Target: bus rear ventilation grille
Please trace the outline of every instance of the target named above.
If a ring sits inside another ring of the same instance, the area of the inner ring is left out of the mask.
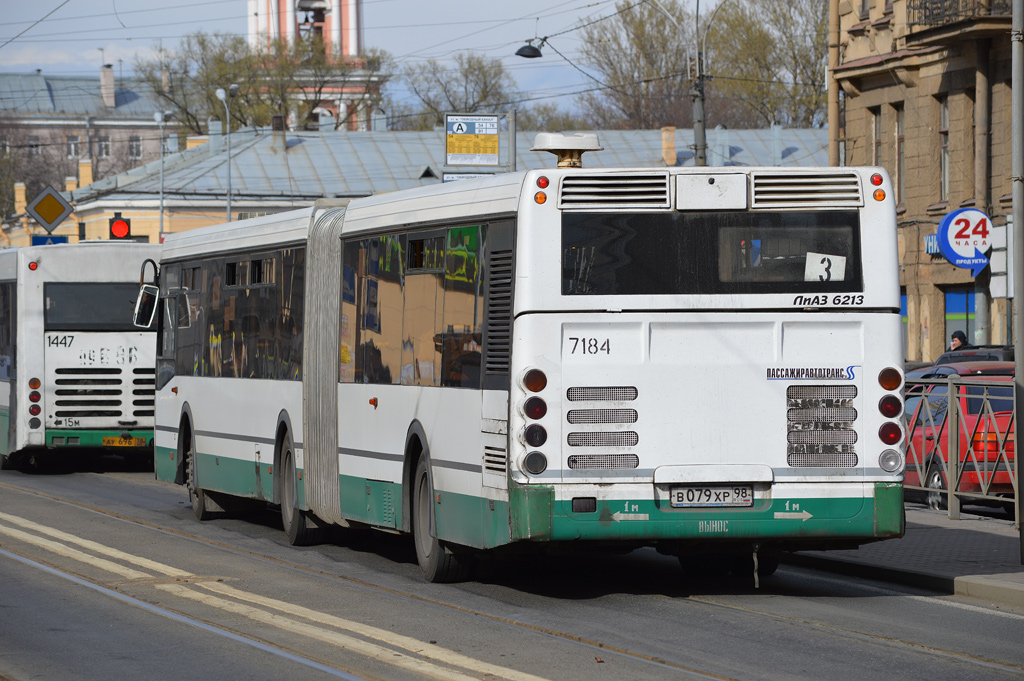
[[[592,207],[625,208],[666,208],[670,207],[669,178],[668,173],[649,173],[645,174],[624,174],[570,175],[563,178],[559,198],[559,208]]]
[[[483,457],[483,464],[484,470],[504,475],[507,469],[507,453],[505,449],[497,447],[485,445]]]
[[[851,468],[858,466],[858,456],[853,445],[825,446],[791,444],[788,449],[787,462],[790,467],[836,467]]]
[[[567,421],[572,424],[622,424],[635,423],[638,419],[638,412],[633,409],[573,409],[568,412]]]
[[[639,459],[637,455],[633,454],[611,454],[609,455],[573,455],[568,457],[568,467],[571,469],[634,469],[639,467]]]
[[[637,387],[623,386],[606,386],[604,387],[572,387],[567,390],[567,399],[570,401],[612,401],[612,402],[637,400],[638,394]]]
[[[777,207],[817,205],[860,207],[863,203],[859,177],[853,173],[822,173],[794,172],[792,173],[753,173],[752,208],[773,208]]]
[[[631,447],[638,444],[638,433],[631,431],[601,432],[592,431],[585,432],[569,432],[567,439],[568,446],[577,447]]]

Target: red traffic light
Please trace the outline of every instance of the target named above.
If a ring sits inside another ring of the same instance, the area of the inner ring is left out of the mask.
[[[131,235],[130,219],[122,218],[120,213],[115,213],[113,217],[109,219],[109,239],[129,239]]]

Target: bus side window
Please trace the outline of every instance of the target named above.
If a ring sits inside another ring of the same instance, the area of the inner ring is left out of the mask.
[[[444,316],[442,338],[441,385],[448,386],[479,388],[482,344],[484,273],[481,265],[482,241],[484,227],[474,225],[448,229],[445,255]]]

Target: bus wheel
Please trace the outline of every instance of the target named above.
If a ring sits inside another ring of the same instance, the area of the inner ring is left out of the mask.
[[[413,481],[412,518],[414,541],[418,564],[427,580],[437,583],[461,581],[467,577],[469,560],[468,556],[459,556],[446,549],[430,531],[430,512],[433,501],[433,492],[427,468],[427,460],[425,456],[419,459]]]
[[[294,455],[290,436],[286,435],[282,444],[281,489],[280,507],[283,527],[291,545],[304,546],[312,544],[315,539],[315,529],[311,527],[304,512],[298,508],[297,479]]]
[[[189,432],[188,439],[188,449],[186,453],[187,461],[187,477],[186,484],[195,518],[200,521],[205,521],[213,518],[213,512],[205,491],[197,487],[197,460],[194,440]]]
[[[5,455],[0,454],[0,470],[11,470],[15,468],[14,463],[11,456]]]

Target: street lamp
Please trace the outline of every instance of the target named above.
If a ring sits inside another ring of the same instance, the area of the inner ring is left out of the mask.
[[[224,132],[227,137],[227,184],[226,221],[231,222],[231,148],[230,125],[230,98],[234,97],[238,94],[239,86],[236,84],[231,84],[226,92],[223,88],[218,88],[215,93],[217,98],[224,103],[226,111]]]
[[[159,124],[160,134],[160,191],[158,243],[162,243],[164,235],[164,157],[165,137],[164,133],[165,123],[167,119],[173,116],[173,111],[154,112],[154,121]]]

